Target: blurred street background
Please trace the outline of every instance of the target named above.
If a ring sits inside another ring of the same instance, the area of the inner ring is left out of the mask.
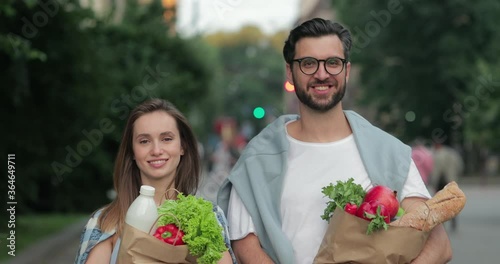
[[[114,161],[126,118],[135,105],[150,97],[160,97],[173,102],[188,118],[198,138],[205,176],[197,194],[212,200],[248,141],[269,123],[282,114],[297,113],[297,103],[293,85],[286,82],[282,47],[289,30],[301,22],[314,17],[332,19],[347,25],[353,36],[350,79],[342,106],[356,111],[373,123],[412,147],[419,170],[431,192],[447,181],[456,180],[468,196],[467,205],[457,219],[457,230],[446,224],[454,251],[454,263],[496,263],[500,240],[500,175],[499,168],[500,146],[500,41],[500,2],[495,0],[463,1],[420,1],[278,0],[274,1],[208,0],[4,0],[0,2],[0,86],[1,154],[7,175],[0,187],[2,205],[0,227],[0,263],[73,263],[80,233],[91,212],[114,199],[112,176]]]

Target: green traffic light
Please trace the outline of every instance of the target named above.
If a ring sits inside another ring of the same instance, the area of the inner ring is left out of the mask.
[[[254,117],[258,119],[262,119],[265,115],[265,109],[261,107],[255,107],[253,113]]]

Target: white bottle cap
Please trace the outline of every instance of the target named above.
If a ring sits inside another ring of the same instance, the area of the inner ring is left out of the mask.
[[[151,196],[154,196],[155,192],[155,188],[151,186],[147,185],[142,185],[140,189],[140,194]]]

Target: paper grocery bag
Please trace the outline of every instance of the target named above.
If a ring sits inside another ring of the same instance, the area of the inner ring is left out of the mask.
[[[328,263],[349,263],[378,264],[382,263],[395,264],[409,263],[419,255],[428,237],[429,233],[408,227],[397,227],[389,226],[388,230],[378,230],[368,235],[366,233],[369,222],[363,219],[347,213],[339,207],[334,212],[327,230],[314,261],[315,264]]]
[[[143,232],[127,224],[125,224],[117,259],[117,263],[124,264],[158,264],[162,263],[175,264],[196,263],[196,260],[189,254],[187,245],[174,246],[166,243],[149,234]]]

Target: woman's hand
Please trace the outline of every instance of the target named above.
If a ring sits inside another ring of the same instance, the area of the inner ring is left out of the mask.
[[[233,263],[232,260],[231,256],[228,251],[224,251],[226,252],[223,252],[223,256],[222,257],[218,262],[218,264],[231,264]]]

